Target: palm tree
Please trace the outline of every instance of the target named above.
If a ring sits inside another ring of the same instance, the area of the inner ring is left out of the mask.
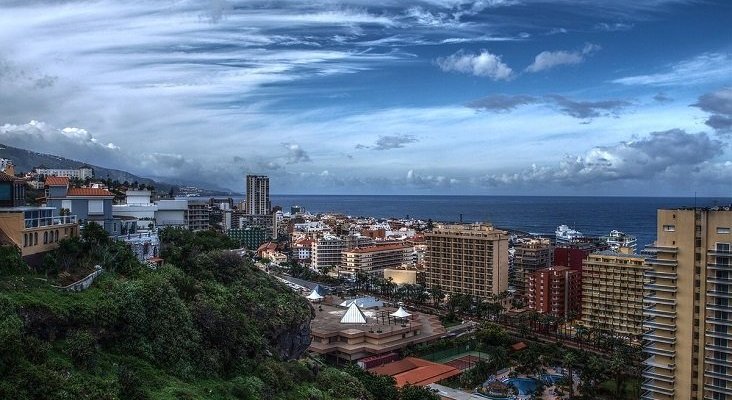
[[[573,397],[574,393],[573,368],[577,365],[578,359],[576,354],[572,350],[565,353],[562,361],[564,366],[567,370],[567,379],[569,387],[569,396],[570,400]]]

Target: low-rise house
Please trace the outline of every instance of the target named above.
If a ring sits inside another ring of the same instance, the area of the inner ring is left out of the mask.
[[[65,238],[78,235],[79,231],[76,215],[58,215],[57,209],[53,207],[31,207],[25,206],[25,190],[23,180],[0,172],[0,243],[17,247],[20,251],[23,259],[30,265],[39,265],[46,253],[58,247],[58,242]]]
[[[47,193],[46,198],[48,206],[61,210],[61,214],[75,214],[80,224],[96,223],[100,225],[112,236],[116,236],[122,233],[122,224],[120,219],[114,218],[112,212],[112,206],[114,194],[106,189],[97,187],[71,187],[68,177],[62,177],[48,176],[46,180]]]

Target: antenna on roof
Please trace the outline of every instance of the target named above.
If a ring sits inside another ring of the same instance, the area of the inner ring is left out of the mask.
[[[463,222],[463,215],[461,212],[459,215],[459,220],[462,225]]]

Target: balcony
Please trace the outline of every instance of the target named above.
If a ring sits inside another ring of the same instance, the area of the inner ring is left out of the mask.
[[[652,379],[668,383],[673,385],[675,380],[674,376],[672,375],[661,374],[656,371],[655,367],[646,367],[642,372],[642,377],[646,379]]]
[[[731,299],[732,297],[732,292],[725,292],[712,290],[708,290],[706,295],[713,297]]]
[[[652,320],[647,320],[642,323],[642,325],[643,329],[652,330],[658,329],[664,331],[675,332],[677,328],[676,328],[675,324],[668,324],[656,322]]]
[[[643,348],[643,352],[650,354],[655,355],[672,358],[675,357],[675,350],[671,349],[663,349],[653,345],[650,346],[644,346]]]
[[[669,253],[674,254],[678,252],[678,248],[675,246],[652,245],[651,245],[645,247],[645,250],[656,253]]]
[[[649,271],[645,271],[644,273],[644,277],[649,278],[675,279],[677,279],[677,273],[675,272],[669,272]]]
[[[719,284],[723,284],[727,285],[732,284],[732,277],[722,277],[710,276],[712,277],[707,277],[707,282],[710,283]]]
[[[726,263],[725,264],[719,263],[707,263],[707,269],[719,270],[723,270],[728,271],[732,270],[732,264]]]
[[[732,395],[732,388],[729,388],[715,385],[712,383],[705,383],[704,388],[707,390],[712,392],[723,393],[727,395]]]
[[[711,311],[712,311],[732,312],[732,304],[723,305],[717,304],[706,304],[705,309]]]
[[[732,341],[732,333],[718,332],[707,330],[707,332],[705,332],[705,335],[714,338],[724,339]]]
[[[676,306],[677,303],[675,299],[664,296],[660,297],[658,295],[655,291],[651,291],[647,296],[644,296],[643,301],[644,304],[660,304],[672,306]]]
[[[673,386],[669,387],[664,385],[656,384],[653,379],[648,379],[643,382],[641,386],[641,390],[645,390],[650,392],[659,393],[668,396],[674,396],[674,390]]]
[[[652,356],[647,359],[643,361],[643,364],[647,366],[668,371],[670,376],[673,376],[673,372],[675,369],[675,364],[673,363],[662,363],[658,362],[655,358],[655,356]]]
[[[673,345],[676,341],[675,337],[671,336],[664,336],[655,334],[655,329],[647,332],[642,335],[642,339],[647,342],[662,343]]]
[[[649,316],[654,317],[662,317],[672,319],[676,318],[676,311],[669,311],[655,310],[656,304],[649,306],[643,308],[643,317]]]
[[[649,284],[645,284],[644,287],[645,290],[658,291],[672,293],[676,293],[677,289],[675,284],[665,284],[655,283],[651,283]]]
[[[711,344],[706,344],[705,346],[705,350],[710,351],[715,351],[722,352],[728,354],[732,354],[732,347],[724,346],[719,346]],[[732,377],[729,378],[732,379]]]
[[[725,373],[715,372],[712,370],[705,370],[704,372],[704,376],[707,377],[716,378],[721,379],[728,380],[732,379],[729,374]]]
[[[56,226],[77,224],[77,215],[66,215],[64,216],[38,217],[39,218],[28,218],[24,219],[25,227],[26,229],[30,229],[49,226]]]
[[[706,323],[717,325],[721,325],[729,327],[732,326],[732,320],[728,319],[727,319],[726,319],[706,318]]]
[[[708,249],[708,255],[715,256],[732,256],[732,249],[723,249],[711,248],[713,249]]]
[[[704,357],[705,363],[715,365],[722,366],[728,368],[732,368],[732,359],[724,360],[713,358],[708,355]]]
[[[649,265],[668,266],[672,267],[676,267],[678,264],[677,260],[669,259],[648,258],[650,259],[646,259],[646,263]]]

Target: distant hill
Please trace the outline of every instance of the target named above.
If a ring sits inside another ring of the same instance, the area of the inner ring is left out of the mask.
[[[121,182],[127,181],[132,182],[136,181],[141,184],[153,185],[159,193],[169,192],[172,187],[178,187],[188,185],[198,186],[194,183],[181,181],[169,182],[143,177],[121,170],[108,168],[62,157],[49,154],[33,152],[28,150],[0,144],[0,158],[4,158],[12,160],[15,166],[16,172],[28,172],[33,170],[34,168],[42,165],[48,168],[57,168],[72,169],[77,168],[83,165],[88,165],[94,169],[94,177],[101,179],[105,179],[109,178]],[[202,195],[229,195],[228,191],[217,189],[211,189],[199,187],[202,191]]]

